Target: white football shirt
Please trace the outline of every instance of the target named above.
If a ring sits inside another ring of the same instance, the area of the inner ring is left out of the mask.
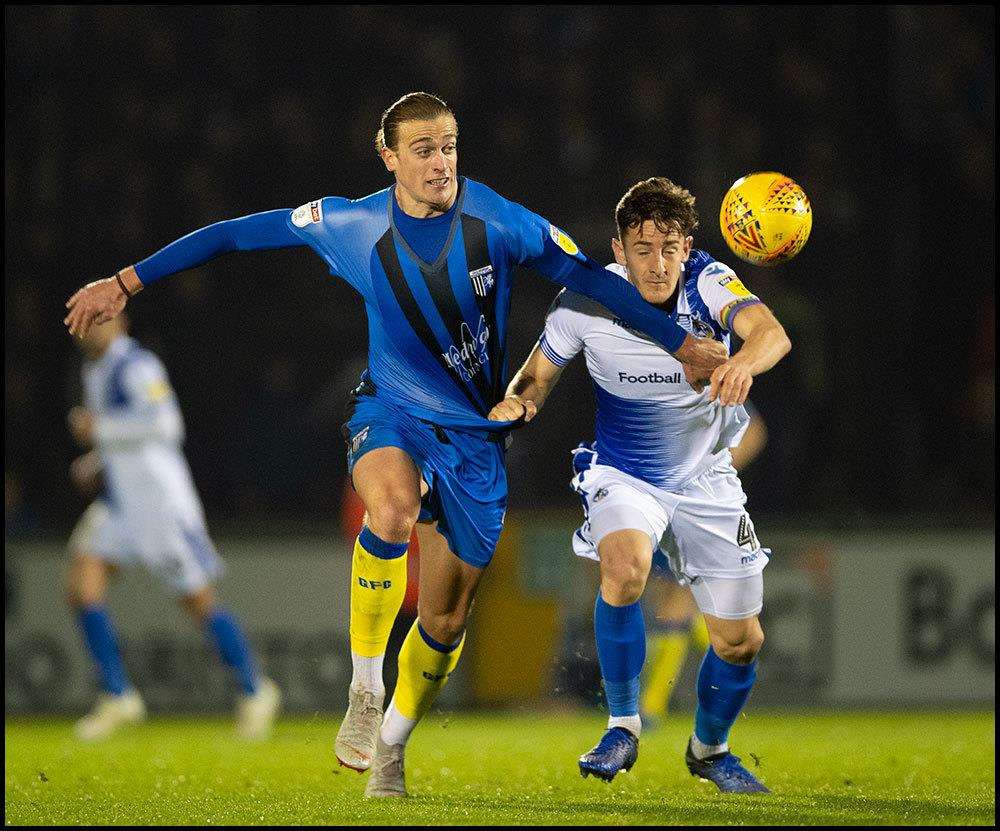
[[[557,297],[549,313],[539,345],[546,357],[556,365],[564,365],[582,350],[594,385],[597,405],[595,449],[598,457],[593,462],[609,465],[667,491],[677,490],[720,460],[740,440],[750,420],[744,406],[728,407],[708,400],[708,387],[698,394],[685,379],[680,362],[650,338],[629,328],[600,304],[565,289]],[[748,291],[729,267],[713,260],[704,252],[694,250],[684,269],[673,316],[684,329],[698,337],[712,337],[730,347],[730,320],[741,308],[761,301]],[[625,268],[613,263],[607,267],[627,279]]]
[[[99,359],[85,362],[82,369],[85,405],[96,418],[95,444],[103,465],[107,499],[113,512],[121,516],[133,532],[142,536],[144,531],[160,525],[159,519],[171,516],[203,523],[203,513],[181,445],[184,437],[182,416],[162,362],[130,337],[123,336],[116,339]]]

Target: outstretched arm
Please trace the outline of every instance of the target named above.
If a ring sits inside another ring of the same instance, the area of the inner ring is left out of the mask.
[[[565,233],[517,203],[509,202],[513,252],[518,262],[537,270],[549,279],[578,293],[596,300],[631,326],[651,336],[682,362],[709,372],[725,361],[728,356],[724,346],[714,340],[696,338],[688,334],[665,313],[643,300],[637,289],[632,284],[604,268],[581,251]]]
[[[306,244],[287,226],[288,209],[279,209],[215,223],[184,236],[134,266],[128,266],[111,277],[89,283],[74,294],[66,303],[68,313],[64,321],[72,335],[83,337],[92,325],[105,323],[119,314],[129,299],[150,283],[169,275],[200,265],[216,257],[238,250],[258,250],[300,246]]]
[[[507,389],[505,399],[497,404],[489,414],[490,420],[515,420],[523,414],[525,422],[529,422],[543,405],[551,389],[559,379],[563,368],[549,360],[542,351],[540,344],[537,343],[522,366],[513,377]]]

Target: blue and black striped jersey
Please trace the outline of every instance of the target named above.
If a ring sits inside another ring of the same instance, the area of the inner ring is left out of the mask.
[[[509,428],[509,422],[490,422],[486,417],[493,405],[503,398],[507,380],[506,332],[514,267],[530,266],[555,282],[598,300],[643,330],[669,341],[668,348],[677,349],[685,334],[664,314],[645,303],[634,288],[583,254],[569,236],[538,215],[502,197],[481,183],[463,178],[445,244],[433,262],[423,261],[400,232],[393,217],[393,187],[355,201],[331,196],[304,205],[288,216],[289,227],[327,262],[332,273],[346,280],[364,297],[369,325],[369,374],[380,394],[421,418],[450,427],[495,430]]]

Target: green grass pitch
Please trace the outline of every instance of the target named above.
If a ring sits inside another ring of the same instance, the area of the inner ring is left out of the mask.
[[[98,745],[84,746],[70,738],[70,721],[50,719],[15,719],[6,721],[5,815],[7,824],[874,824],[994,824],[995,816],[994,713],[800,714],[749,711],[733,732],[734,748],[775,792],[769,796],[725,796],[688,775],[681,759],[691,717],[678,715],[642,737],[637,767],[608,784],[579,777],[575,760],[601,736],[602,715],[435,714],[415,732],[407,757],[409,800],[365,800],[363,776],[337,766],[331,750],[337,722],[328,716],[283,719],[270,741],[252,746],[233,737],[230,722],[217,719],[155,719]]]

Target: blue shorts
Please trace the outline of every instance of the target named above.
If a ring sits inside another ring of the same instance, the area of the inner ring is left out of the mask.
[[[447,540],[450,548],[462,561],[481,569],[490,563],[498,542],[507,504],[507,485],[503,444],[488,440],[488,434],[444,428],[416,418],[373,395],[354,395],[344,433],[348,446],[348,468],[352,473],[355,464],[366,452],[383,447],[399,447],[412,458],[430,490],[422,499],[420,521],[437,521],[437,527]]]

